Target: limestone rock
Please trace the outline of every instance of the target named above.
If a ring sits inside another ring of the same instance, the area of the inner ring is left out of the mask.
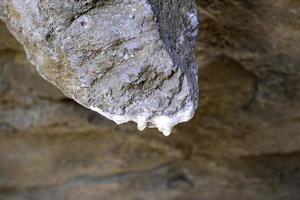
[[[196,55],[200,73],[200,99],[199,108],[191,121],[176,126],[169,138],[162,137],[156,129],[147,129],[144,134],[139,134],[133,123],[117,125],[63,96],[56,88],[39,78],[32,65],[26,61],[24,53],[14,47],[15,42],[7,41],[7,31],[0,25],[0,44],[6,44],[5,48],[0,49],[0,199],[7,200],[100,200],[112,199],[119,200],[193,200],[197,199],[214,200],[299,200],[300,176],[300,122],[300,47],[296,44],[300,43],[300,3],[295,0],[197,0],[201,20]]]
[[[190,120],[197,106],[198,91],[197,74],[194,52],[198,23],[196,8],[193,0],[184,1],[128,0],[101,0],[59,1],[61,0],[43,1],[3,0],[0,5],[1,17],[6,23],[11,31],[24,46],[28,58],[36,67],[38,71],[44,78],[58,87],[66,95],[86,107],[96,111],[119,124],[130,121],[136,122],[140,131],[147,127],[156,127],[166,135],[170,134],[173,127],[178,123]]]

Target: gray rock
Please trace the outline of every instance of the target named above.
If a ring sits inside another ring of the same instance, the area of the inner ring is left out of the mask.
[[[10,30],[24,46],[28,58],[36,67],[41,76],[55,85],[66,95],[86,107],[96,111],[119,124],[130,121],[136,122],[140,131],[147,127],[156,127],[166,135],[170,134],[173,127],[178,123],[191,119],[197,106],[198,89],[194,47],[198,24],[195,4],[193,0],[184,1],[130,0],[96,0],[64,1],[57,0],[47,1],[39,1],[5,0],[0,3],[1,17],[6,23]]]

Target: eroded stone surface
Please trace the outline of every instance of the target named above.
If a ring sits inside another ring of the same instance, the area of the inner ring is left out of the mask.
[[[200,38],[197,47],[197,62],[200,67],[201,102],[194,118],[189,122],[175,127],[172,135],[168,138],[161,136],[156,129],[147,129],[144,134],[138,134],[134,124],[130,123],[117,126],[96,113],[82,107],[65,98],[53,87],[40,79],[26,59],[24,53],[10,49],[0,50],[0,68],[4,70],[0,74],[1,89],[0,102],[0,199],[7,200],[84,200],[88,199],[145,200],[153,199],[162,200],[193,200],[197,199],[214,200],[299,200],[300,176],[300,139],[299,135],[300,101],[299,47],[300,11],[299,1],[287,0],[258,0],[254,1],[236,0],[198,0],[199,13],[201,14]],[[0,36],[0,41],[5,37]]]
[[[193,0],[181,1],[112,0],[100,1],[62,1],[58,0],[48,1],[34,1],[4,0],[2,18],[7,24],[10,29],[24,46],[29,60],[34,64],[41,75],[60,89],[67,95],[79,103],[103,115],[119,124],[130,121],[136,122],[140,131],[147,127],[156,127],[166,135],[170,134],[173,127],[178,123],[191,120],[197,105],[198,90],[197,77],[197,68],[195,62],[194,49],[198,23],[196,8]]]

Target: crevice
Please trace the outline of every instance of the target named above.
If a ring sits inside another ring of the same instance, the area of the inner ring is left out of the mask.
[[[12,186],[4,186],[0,187],[0,193],[3,194],[9,194],[23,192],[39,192],[45,190],[49,190],[64,189],[69,187],[73,187],[79,184],[109,184],[122,181],[127,180],[141,176],[154,173],[159,173],[172,167],[176,162],[174,159],[173,161],[169,161],[159,165],[151,168],[138,171],[131,171],[113,174],[111,175],[102,175],[98,176],[94,175],[81,175],[73,177],[67,180],[61,184],[37,185],[27,187],[19,188]]]
[[[292,151],[290,152],[278,152],[268,153],[252,154],[239,156],[239,159],[247,159],[264,158],[276,158],[274,157],[282,158],[295,157],[299,157],[300,159],[300,151]]]

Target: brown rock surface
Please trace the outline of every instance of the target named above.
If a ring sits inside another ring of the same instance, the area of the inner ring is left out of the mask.
[[[0,199],[8,200],[97,199],[132,199],[136,200],[149,199],[196,200],[200,199],[225,200],[239,199],[248,200],[298,200],[300,196],[300,81],[300,49],[297,45],[300,41],[300,4],[291,0],[261,0],[253,1],[231,0],[197,0],[201,21],[200,34],[197,51],[197,59],[199,64],[201,96],[198,110],[193,120],[174,129],[174,134],[167,138],[152,129],[141,133],[136,130],[133,124],[117,126],[97,114],[83,108],[65,97],[51,85],[42,80],[26,60],[17,43],[8,36],[4,26],[0,26]]]

